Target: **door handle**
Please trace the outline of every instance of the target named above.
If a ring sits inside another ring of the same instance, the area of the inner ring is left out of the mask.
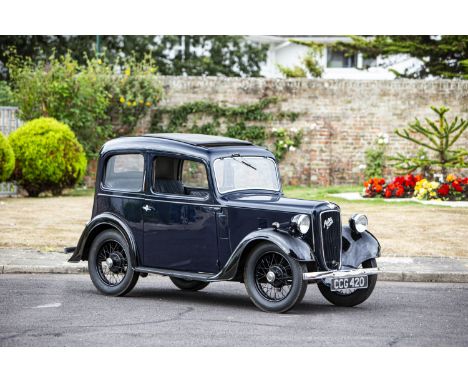
[[[152,211],[155,209],[147,204],[142,207],[142,208],[145,212]]]
[[[222,211],[222,208],[221,207],[213,206],[204,207],[207,208],[205,209],[209,211],[220,212]]]

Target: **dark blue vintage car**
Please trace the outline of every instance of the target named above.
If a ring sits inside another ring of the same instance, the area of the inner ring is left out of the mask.
[[[360,214],[353,215],[348,225],[342,226],[339,206],[326,201],[309,201],[284,198],[276,160],[271,152],[248,142],[224,137],[190,134],[151,134],[140,137],[127,137],[109,141],[102,147],[98,164],[92,220],[87,224],[69,262],[88,261],[90,276],[96,288],[106,295],[121,296],[131,291],[140,276],[144,277],[151,273],[168,276],[177,287],[183,290],[197,291],[216,281],[234,281],[243,282],[253,303],[262,310],[273,312],[285,312],[301,301],[309,283],[316,283],[326,299],[339,306],[352,306],[362,303],[371,295],[376,283],[378,270],[375,259],[380,255],[380,244],[367,230],[367,217]]]

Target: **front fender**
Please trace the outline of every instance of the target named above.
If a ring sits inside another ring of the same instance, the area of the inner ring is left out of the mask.
[[[96,236],[101,232],[107,229],[115,229],[126,239],[130,250],[130,256],[132,260],[132,264],[137,265],[136,258],[137,260],[137,246],[131,230],[125,222],[116,215],[109,213],[104,213],[94,217],[94,218],[87,223],[82,233],[76,248],[73,253],[72,257],[67,261],[72,262],[78,262],[82,260],[87,260],[89,247]]]
[[[276,245],[287,255],[299,261],[314,261],[314,257],[310,247],[306,242],[285,232],[270,228],[253,231],[244,238],[238,245],[221,271],[216,278],[219,279],[229,280],[236,276],[240,260],[256,243],[263,242],[270,242]]]
[[[356,268],[365,261],[380,256],[380,245],[376,238],[367,230],[360,234],[356,234],[352,232],[349,226],[343,226],[342,233],[343,239],[342,268]]]

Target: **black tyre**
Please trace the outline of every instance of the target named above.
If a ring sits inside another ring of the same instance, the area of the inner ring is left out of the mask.
[[[307,271],[305,265],[298,262],[283,253],[275,244],[265,243],[256,247],[249,256],[246,262],[244,270],[244,282],[250,298],[255,305],[263,311],[270,312],[282,313],[287,311],[294,307],[303,297],[307,288],[307,282],[303,280],[303,273]]]
[[[180,278],[174,277],[170,277],[171,281],[173,282],[175,286],[182,290],[193,291],[198,291],[207,287],[209,283],[207,282],[200,281],[194,280],[188,280]]]
[[[102,293],[106,295],[118,296],[122,296],[128,293],[133,289],[137,282],[140,274],[134,271],[129,254],[129,248],[127,242],[120,233],[114,230],[106,230],[97,235],[90,248],[88,260],[88,267],[91,279],[95,287]]]
[[[325,298],[330,302],[335,305],[343,307],[350,307],[358,305],[362,303],[369,298],[373,291],[375,287],[377,280],[377,275],[368,275],[368,287],[364,289],[352,289],[345,291],[331,291],[328,286],[320,282],[317,284],[320,291]],[[365,261],[362,265],[363,268],[373,268],[377,267],[377,263],[375,259],[370,259]]]

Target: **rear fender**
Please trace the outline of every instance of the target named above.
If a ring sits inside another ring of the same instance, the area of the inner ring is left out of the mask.
[[[99,215],[98,215],[86,224],[81,236],[72,256],[68,261],[71,262],[78,262],[82,260],[84,261],[88,259],[88,255],[89,249],[95,237],[101,232],[107,229],[116,229],[127,241],[133,266],[138,266],[137,259],[137,248],[135,240],[131,230],[125,222],[116,215],[109,213],[104,213]]]
[[[343,239],[342,268],[357,268],[365,261],[370,259],[380,257],[380,245],[376,238],[369,232],[365,231],[359,235],[352,232],[349,226],[343,226],[342,233]]]

